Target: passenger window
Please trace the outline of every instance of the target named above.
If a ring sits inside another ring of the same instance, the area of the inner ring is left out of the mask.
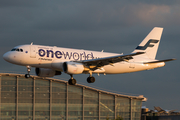
[[[20,49],[21,52],[23,52],[23,49]]]
[[[16,49],[16,51],[19,51],[19,49]]]

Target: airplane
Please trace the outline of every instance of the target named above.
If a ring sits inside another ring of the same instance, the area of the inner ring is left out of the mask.
[[[179,112],[173,112],[177,110],[163,110],[161,107],[157,106],[159,107],[154,106],[154,111],[155,109],[158,113],[163,114],[173,114],[171,113],[175,114],[175,113],[179,114]]]
[[[155,58],[158,48],[163,30],[163,28],[159,27],[154,27],[152,30],[145,38],[135,49],[132,53],[128,54],[121,54],[106,52],[100,51],[102,52],[95,51],[76,49],[65,48],[53,46],[33,45],[33,43],[26,45],[20,45],[15,47],[10,51],[6,52],[3,56],[4,60],[11,63],[27,67],[27,74],[25,74],[25,77],[28,78],[30,77],[30,73],[31,67],[35,67],[35,72],[37,76],[42,77],[52,77],[56,75],[61,75],[62,72],[69,74],[72,77],[67,81],[71,85],[75,85],[76,81],[73,77],[73,75],[78,74],[90,74],[86,81],[89,83],[94,83],[95,79],[91,74],[115,74],[128,73],[152,69],[165,66],[165,62],[175,60],[175,59],[156,60]]]

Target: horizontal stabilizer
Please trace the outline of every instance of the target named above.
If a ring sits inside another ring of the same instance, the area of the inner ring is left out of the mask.
[[[177,59],[168,59],[164,60],[161,60],[149,62],[143,63],[146,64],[151,64],[155,63],[166,62],[175,60]]]

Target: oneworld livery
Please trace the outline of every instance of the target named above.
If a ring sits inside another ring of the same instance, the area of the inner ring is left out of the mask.
[[[27,74],[24,74],[26,78],[30,77],[30,73],[31,67],[35,67],[35,71],[37,76],[44,77],[52,77],[56,75],[61,75],[62,72],[69,74],[71,77],[68,82],[71,85],[75,85],[76,81],[73,77],[74,74],[90,74],[86,82],[91,83],[95,82],[95,78],[91,74],[117,74],[134,72],[152,69],[165,66],[165,62],[174,60],[176,59],[157,60],[155,59],[158,48],[160,41],[163,29],[159,27],[155,27],[136,48],[132,53],[128,54],[119,54],[115,53],[91,51],[87,50],[73,49],[59,47],[55,47],[29,44],[31,45],[22,45],[14,47],[12,50],[4,54],[3,57],[5,61],[15,64],[25,66],[27,67]]]

